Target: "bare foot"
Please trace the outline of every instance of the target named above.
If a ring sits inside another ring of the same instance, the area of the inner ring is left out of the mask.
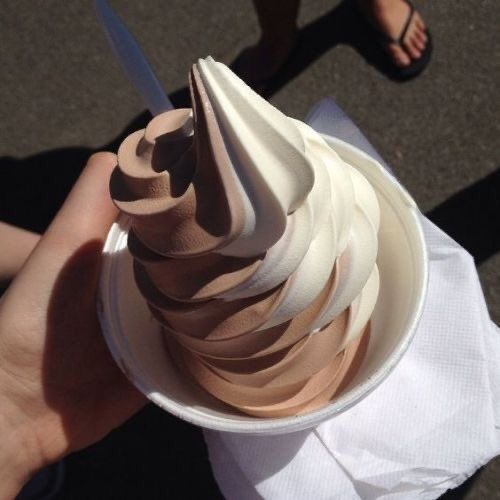
[[[403,0],[357,0],[360,7],[367,17],[368,21],[372,23],[377,29],[392,39],[397,40],[401,35],[410,12],[410,6]],[[419,13],[415,10],[401,45],[395,42],[388,42],[384,45],[388,53],[396,66],[400,68],[404,68],[420,58],[426,46],[427,42],[426,27]]]

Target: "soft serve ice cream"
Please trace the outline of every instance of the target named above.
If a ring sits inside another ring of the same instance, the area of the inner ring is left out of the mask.
[[[378,297],[379,279],[376,263],[379,210],[376,195],[367,180],[354,168],[340,159],[319,134],[302,122],[287,117],[244,84],[226,66],[209,58],[195,63],[189,76],[193,109],[176,109],[154,117],[146,128],[128,136],[118,150],[118,164],[111,179],[111,194],[117,206],[132,219],[128,245],[133,256],[136,282],[155,317],[162,323],[169,353],[182,373],[220,400],[248,414],[263,417],[277,417],[304,413],[325,405],[354,376],[367,345],[370,317]]]

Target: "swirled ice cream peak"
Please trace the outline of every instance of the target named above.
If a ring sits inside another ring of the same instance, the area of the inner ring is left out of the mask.
[[[236,174],[245,209],[245,224],[241,235],[223,251],[227,254],[240,255],[257,254],[266,250],[276,242],[283,233],[286,226],[286,217],[301,205],[314,185],[314,171],[306,155],[302,136],[294,125],[286,116],[255,93],[248,93],[248,87],[225,66],[209,57],[205,60],[199,60],[197,66],[209,100],[215,113]]]
[[[326,403],[352,375],[366,345],[367,325],[377,299],[379,280],[376,263],[379,210],[376,194],[364,176],[338,156],[318,133],[302,122],[287,117],[255,93],[224,65],[208,58],[194,65],[189,78],[193,108],[170,111],[154,118],[145,129],[128,136],[119,149],[117,166],[111,181],[112,197],[119,208],[132,217],[129,246],[134,257],[136,281],[153,313],[164,327],[170,352],[182,370],[219,399],[255,416],[278,416],[305,412]]]

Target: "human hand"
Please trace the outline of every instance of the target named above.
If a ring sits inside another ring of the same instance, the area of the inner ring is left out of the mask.
[[[117,213],[108,195],[109,178],[117,157],[110,153],[98,153],[90,158],[87,166],[56,217],[0,301],[0,460],[0,499],[13,497],[33,472],[71,452],[81,449],[99,440],[143,406],[146,400],[126,379],[114,363],[102,337],[96,311],[96,297],[103,241]]]

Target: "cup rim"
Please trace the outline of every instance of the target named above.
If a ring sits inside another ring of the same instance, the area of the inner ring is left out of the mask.
[[[108,277],[111,265],[114,234],[122,229],[115,223],[108,234],[103,250],[103,259],[98,300],[98,316],[106,342],[116,363],[133,384],[151,401],[170,413],[184,420],[201,427],[219,431],[253,434],[276,434],[294,432],[312,427],[347,410],[362,400],[384,381],[400,361],[414,337],[423,311],[428,283],[428,258],[422,225],[420,219],[421,215],[414,201],[392,174],[373,158],[355,146],[334,137],[323,135],[329,145],[334,145],[337,152],[344,151],[372,164],[374,175],[381,174],[402,199],[407,208],[417,234],[418,248],[412,253],[419,257],[418,262],[422,279],[414,308],[408,320],[406,333],[397,343],[387,358],[370,377],[350,389],[325,406],[303,415],[274,418],[258,418],[248,416],[249,421],[208,414],[196,408],[186,407],[173,400],[167,395],[159,393],[148,386],[148,382],[137,376],[137,370],[126,364],[122,351],[112,332],[109,304],[104,298],[110,288]]]

